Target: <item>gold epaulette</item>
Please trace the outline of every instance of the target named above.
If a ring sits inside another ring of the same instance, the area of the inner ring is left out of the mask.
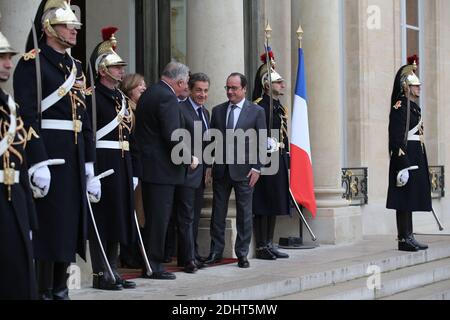
[[[24,54],[23,57],[24,61],[33,60],[36,58],[36,49],[32,49],[32,50]],[[41,52],[40,48],[39,50],[39,54]]]
[[[396,110],[397,110],[401,108],[402,107],[402,103],[403,102],[399,101],[392,107]]]
[[[252,103],[256,104],[259,104],[263,99],[263,97],[261,97],[257,99]]]

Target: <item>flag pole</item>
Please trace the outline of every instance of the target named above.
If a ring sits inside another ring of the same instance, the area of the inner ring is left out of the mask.
[[[300,218],[299,223],[299,235],[300,237],[298,241],[292,240],[291,241],[298,242],[293,245],[285,246],[289,248],[302,249],[313,249],[318,246],[307,246],[303,245],[303,223],[307,229],[310,234],[313,241],[316,242],[317,238],[308,224],[302,212],[301,208],[298,204],[292,192],[291,188],[289,188],[289,195],[291,199]],[[304,32],[300,24],[297,33],[299,44],[299,49],[303,48],[302,47],[302,41]],[[284,241],[289,241],[288,239]]]

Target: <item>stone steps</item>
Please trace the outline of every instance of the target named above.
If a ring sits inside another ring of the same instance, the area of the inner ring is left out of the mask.
[[[387,297],[380,299],[383,300],[450,300],[450,280],[446,280],[419,288],[415,289],[405,292],[400,293]]]
[[[411,290],[446,281],[450,279],[450,258],[449,258],[412,266],[392,271],[380,273],[380,287],[377,289],[368,285],[369,279],[367,276],[342,283],[283,297],[280,299],[290,300],[373,300],[391,296]]]
[[[176,281],[160,281],[136,279],[137,289],[117,292],[108,292],[95,290],[87,286],[79,290],[72,290],[71,295],[74,299],[91,300],[103,299],[134,300],[253,300],[280,299],[322,299],[335,296],[337,292],[327,291],[340,286],[345,286],[344,292],[350,292],[345,298],[352,299],[365,299],[379,298],[397,294],[409,289],[423,287],[438,281],[450,279],[450,239],[442,237],[419,237],[419,241],[430,244],[429,250],[410,253],[396,250],[395,236],[373,236],[355,244],[335,246],[325,245],[313,250],[292,250],[284,251],[290,254],[290,259],[280,259],[276,261],[250,259],[251,269],[239,269],[236,264],[226,265],[203,269],[194,275],[178,273]],[[366,283],[369,276],[368,271],[373,265],[380,269],[383,294],[355,293],[362,288],[367,288]],[[413,283],[412,287],[407,283]]]

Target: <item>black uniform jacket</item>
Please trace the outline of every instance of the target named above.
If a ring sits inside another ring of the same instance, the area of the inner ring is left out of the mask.
[[[405,144],[405,136],[407,117],[407,99],[403,95],[398,102],[391,108],[389,126],[389,149],[390,155],[389,184],[387,200],[387,208],[404,211],[432,211],[431,198],[431,191],[427,156],[424,144],[420,141],[407,141]],[[414,129],[418,125],[422,118],[420,107],[415,103],[410,101],[410,119],[409,130]],[[397,176],[400,171],[413,166],[418,166],[419,170],[409,170],[409,182],[403,187],[396,187]],[[422,135],[424,130],[421,124],[416,135]]]
[[[40,260],[63,262],[74,262],[76,252],[84,259],[87,235],[87,211],[85,163],[95,161],[95,152],[91,124],[87,113],[85,101],[85,80],[81,63],[71,58],[68,53],[63,54],[54,50],[45,43],[40,43],[40,56],[42,87],[42,94],[43,100],[61,87],[69,76],[75,62],[77,69],[76,85],[57,102],[46,111],[42,113],[42,119],[71,121],[79,119],[82,123],[82,130],[77,134],[68,130],[60,130],[40,129],[39,117],[37,113],[36,52],[30,52],[24,55],[17,65],[14,76],[14,89],[16,100],[20,106],[28,135],[31,140],[41,137],[40,143],[36,143],[27,148],[27,155],[30,166],[49,159],[62,159],[66,161],[65,165],[51,166],[51,184],[49,192],[45,198],[36,200],[40,228],[34,237],[35,257]]]
[[[15,183],[9,187],[0,182],[0,273],[2,277],[2,282],[0,286],[0,300],[9,299],[19,300],[36,298],[36,283],[33,262],[33,252],[30,231],[36,228],[36,214],[28,179],[28,174],[24,149],[26,142],[26,132],[23,128],[23,123],[19,116],[19,112],[17,108],[18,121],[14,141],[0,157],[0,170],[4,172],[9,168],[20,172],[19,183]],[[9,128],[11,111],[8,106],[8,97],[0,88],[0,141],[4,138]]]
[[[273,120],[272,129],[280,130],[280,139],[283,138],[284,148],[270,156],[275,157],[279,157],[279,168],[277,174],[268,176],[262,175],[255,187],[253,198],[253,213],[257,215],[290,215],[289,184],[288,174],[289,162],[289,157],[288,153],[289,147],[289,141],[287,135],[281,133],[282,121],[281,116],[287,116],[279,100],[273,100]],[[264,93],[262,99],[256,101],[257,104],[264,108],[267,124],[267,128],[269,128],[270,114],[270,97]]]

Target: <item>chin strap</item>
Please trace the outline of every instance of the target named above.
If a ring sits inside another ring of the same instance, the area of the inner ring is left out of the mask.
[[[57,39],[61,44],[69,47],[70,48],[74,47],[74,45],[68,42],[58,34],[54,28],[51,25],[47,19],[44,23],[44,28],[48,30],[51,35]]]

